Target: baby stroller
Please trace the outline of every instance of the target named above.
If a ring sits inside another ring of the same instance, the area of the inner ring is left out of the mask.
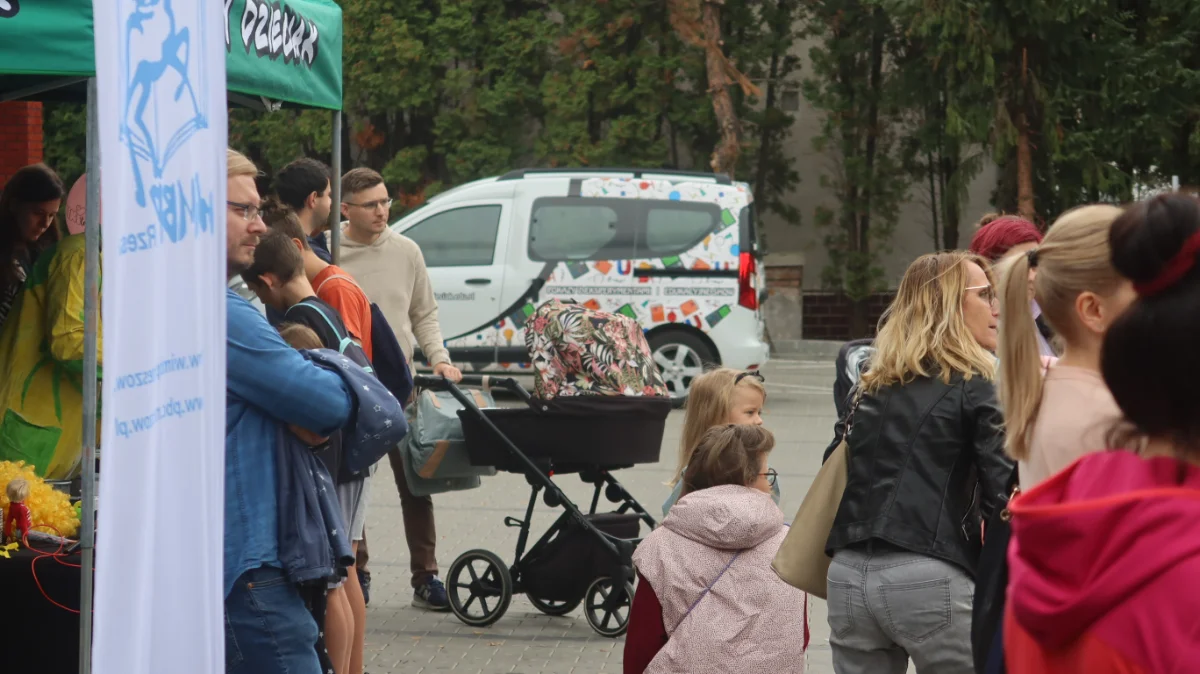
[[[632,552],[639,541],[640,522],[653,529],[655,520],[612,474],[614,470],[658,461],[665,423],[672,405],[640,328],[633,320],[551,300],[534,313],[527,324],[527,343],[538,379],[533,396],[511,378],[463,377],[463,385],[506,390],[523,400],[523,407],[480,409],[466,392],[440,377],[416,377],[416,385],[450,392],[463,408],[458,411],[470,464],[523,474],[531,489],[523,518],[505,517],[505,525],[519,529],[514,562],[508,566],[492,551],[477,549],[463,553],[450,566],[446,578],[451,608],[460,621],[472,626],[488,626],[504,616],[514,593],[524,593],[538,610],[551,616],[566,615],[582,604],[588,623],[599,635],[616,638],[626,631],[633,594]],[[572,472],[594,487],[590,507],[586,512],[563,493],[551,477]],[[538,495],[547,505],[563,512],[538,540],[526,550]],[[598,512],[601,494],[618,507],[612,512]]]

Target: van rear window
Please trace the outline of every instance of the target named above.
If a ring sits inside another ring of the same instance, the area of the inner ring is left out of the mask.
[[[720,208],[713,204],[626,199],[612,199],[569,197],[547,197],[535,200],[532,211],[529,246],[530,258],[537,261],[658,258],[682,253],[701,243],[705,237],[722,226]]]

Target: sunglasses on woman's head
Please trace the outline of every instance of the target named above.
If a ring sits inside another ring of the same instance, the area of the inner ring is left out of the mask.
[[[757,379],[761,382],[765,383],[765,378],[758,369],[739,373],[735,379],[735,386],[739,384],[744,379],[748,377],[752,377]]]

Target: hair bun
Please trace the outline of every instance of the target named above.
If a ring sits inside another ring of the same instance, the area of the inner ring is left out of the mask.
[[[1132,205],[1113,223],[1110,233],[1113,266],[1124,276],[1132,281],[1141,296],[1155,295],[1177,284],[1186,278],[1194,277],[1200,248],[1200,201],[1189,195],[1178,193],[1168,193]]]

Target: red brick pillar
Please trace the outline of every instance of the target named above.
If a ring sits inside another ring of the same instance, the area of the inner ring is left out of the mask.
[[[29,102],[18,101],[0,103],[0,189],[15,172],[24,166],[43,161],[43,123],[42,104],[38,102]]]

